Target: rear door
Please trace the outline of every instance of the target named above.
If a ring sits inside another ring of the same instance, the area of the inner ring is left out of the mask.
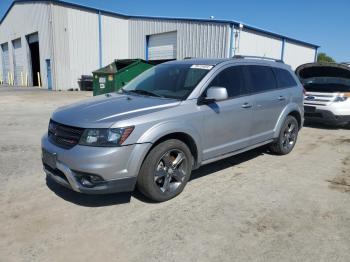
[[[285,88],[279,88],[278,85],[275,74],[272,68],[268,66],[258,65],[249,65],[245,67],[247,77],[249,80],[249,87],[253,97],[254,104],[253,111],[254,111],[253,118],[252,136],[250,142],[253,145],[266,141],[273,138],[274,129],[279,118],[289,99],[289,91]]]
[[[242,66],[230,66],[215,76],[208,86],[208,88],[213,86],[218,87],[223,87],[227,88],[229,98],[226,100],[200,106],[200,110],[204,119],[203,128],[203,133],[205,137],[203,139],[203,160],[209,159],[231,152],[244,148],[249,144],[249,140],[252,124],[253,114],[252,107],[253,103],[252,99],[249,95],[247,89]]]

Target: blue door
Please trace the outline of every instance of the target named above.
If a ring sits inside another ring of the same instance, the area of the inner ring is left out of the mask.
[[[47,76],[48,90],[52,90],[52,82],[51,67],[51,63],[50,59],[46,59],[47,72]]]

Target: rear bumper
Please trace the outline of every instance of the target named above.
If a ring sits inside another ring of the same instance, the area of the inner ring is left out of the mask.
[[[350,115],[336,115],[330,111],[317,109],[311,111],[306,108],[305,109],[304,117],[306,121],[310,121],[323,123],[334,124],[344,124],[350,122]]]

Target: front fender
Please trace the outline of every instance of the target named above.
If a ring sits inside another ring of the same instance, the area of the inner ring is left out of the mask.
[[[141,144],[144,143],[150,143],[154,144],[161,138],[168,135],[175,133],[183,133],[191,137],[196,145],[198,154],[197,163],[200,163],[202,156],[201,139],[200,135],[196,129],[191,125],[187,122],[179,120],[171,120],[173,121],[168,121],[156,124],[150,128],[141,136],[137,142]]]
[[[284,122],[286,118],[290,113],[294,111],[299,113],[301,118],[301,122],[303,122],[303,113],[301,110],[299,105],[295,103],[291,103],[287,105],[281,113],[275,126],[274,131],[274,138],[278,138],[281,129]]]

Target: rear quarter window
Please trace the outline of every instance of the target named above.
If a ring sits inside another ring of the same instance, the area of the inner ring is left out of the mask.
[[[285,88],[297,86],[297,84],[296,82],[290,73],[290,72],[284,69],[278,68],[273,68],[273,71],[275,75],[278,87],[279,88]]]
[[[275,77],[271,67],[258,65],[248,65],[250,66],[246,66],[246,68],[250,81],[250,88],[253,93],[257,93],[275,89],[277,88],[276,78]]]

